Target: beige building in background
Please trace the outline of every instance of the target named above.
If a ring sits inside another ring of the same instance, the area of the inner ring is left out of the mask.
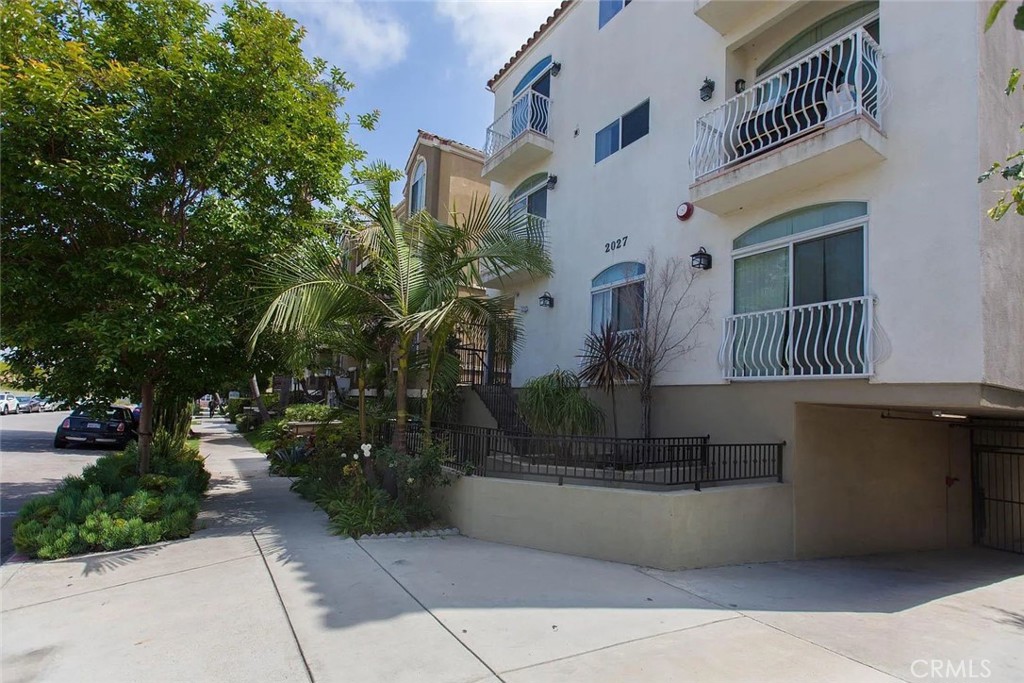
[[[405,166],[406,181],[403,191],[403,198],[397,208],[400,218],[424,209],[437,220],[447,222],[452,212],[466,212],[475,198],[486,198],[490,192],[490,184],[481,178],[484,156],[482,151],[461,143],[420,129]]]

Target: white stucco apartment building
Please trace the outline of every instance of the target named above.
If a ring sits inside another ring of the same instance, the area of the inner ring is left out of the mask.
[[[607,319],[628,330],[630,321],[617,302],[644,277],[639,265],[653,246],[660,258],[708,252],[713,267],[700,273],[694,296],[711,295],[712,322],[701,330],[700,345],[658,377],[652,427],[656,436],[708,433],[721,442],[786,441],[785,480],[762,510],[782,529],[773,547],[747,560],[969,545],[991,537],[993,520],[1005,514],[1010,527],[1001,532],[1024,551],[1024,505],[980,511],[996,494],[972,478],[972,430],[953,426],[983,419],[1020,420],[1024,415],[1024,224],[1014,214],[995,224],[985,214],[997,185],[977,184],[978,173],[1019,146],[1024,99],[1003,94],[1011,66],[1024,64],[1024,40],[1007,19],[983,34],[988,2],[845,2],[700,0],[569,2],[558,8],[488,84],[496,100],[483,174],[497,194],[512,194],[546,222],[546,236],[556,272],[547,279],[514,278],[486,283],[516,293],[526,335],[511,377],[514,387],[557,366],[573,368],[585,334]],[[1024,480],[1024,456],[1007,459],[996,479],[1019,493]],[[637,430],[639,404],[627,388],[619,409],[623,431]],[[578,552],[626,560],[596,541]],[[567,544],[554,538],[529,543],[559,549]],[[538,305],[547,292],[555,305]]]

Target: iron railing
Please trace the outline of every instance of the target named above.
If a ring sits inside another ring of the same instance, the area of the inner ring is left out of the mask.
[[[722,344],[719,353],[719,361],[726,379],[781,379],[797,377],[865,377],[873,374],[874,366],[872,348],[874,299],[870,296],[853,298],[729,316],[724,319]]]
[[[751,158],[814,130],[827,122],[849,114],[868,117],[881,128],[881,114],[890,97],[890,90],[881,68],[883,54],[879,46],[864,28],[859,28],[826,44],[813,48],[800,59],[776,71],[697,120],[694,143],[689,156],[695,182],[728,166]]]
[[[512,434],[496,429],[458,425],[436,425],[433,431],[434,442],[443,445],[451,456],[450,464],[469,474],[480,476],[522,478],[550,481],[595,481],[613,485],[663,486],[692,486],[699,491],[702,486],[728,482],[765,479],[782,480],[783,443],[711,444],[708,436],[652,438],[642,439],[561,435],[551,436]],[[423,431],[412,425],[407,441],[409,451],[415,454],[422,446]]]
[[[531,131],[547,136],[549,127],[550,99],[537,92],[529,90],[520,94],[513,102],[511,107],[495,120],[487,130],[485,146],[485,154],[488,159],[499,152],[510,143],[524,133]]]

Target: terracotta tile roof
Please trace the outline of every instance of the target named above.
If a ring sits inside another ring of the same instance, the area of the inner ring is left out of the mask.
[[[484,156],[484,151],[453,139],[443,137],[422,129],[418,129],[418,138],[425,138],[433,140],[440,143],[463,149],[475,155]]]
[[[491,89],[496,81],[502,77],[510,69],[514,66],[521,55],[538,40],[555,21],[562,14],[573,4],[579,0],[563,0],[550,16],[546,20],[519,49],[512,57],[487,83],[487,88]]]

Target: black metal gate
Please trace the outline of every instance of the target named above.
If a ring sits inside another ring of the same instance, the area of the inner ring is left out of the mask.
[[[505,385],[510,384],[512,352],[512,332],[504,333],[489,329],[487,325],[471,324],[461,325],[457,333],[459,341],[455,351],[460,360],[461,372],[460,383],[466,385]]]
[[[1024,554],[1024,425],[1006,424],[971,428],[973,524],[974,540],[976,544],[991,548]]]

